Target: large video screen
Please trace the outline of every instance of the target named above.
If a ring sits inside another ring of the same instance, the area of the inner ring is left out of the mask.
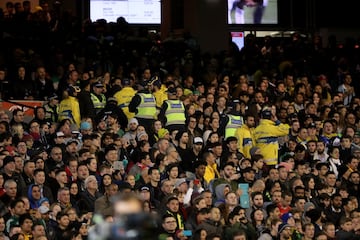
[[[104,19],[108,22],[116,22],[117,18],[124,17],[128,23],[133,24],[160,24],[161,20],[161,0],[90,0],[90,17],[93,22],[99,19]]]
[[[278,0],[228,0],[228,24],[234,25],[239,24],[255,24],[259,25],[264,24],[278,24]]]

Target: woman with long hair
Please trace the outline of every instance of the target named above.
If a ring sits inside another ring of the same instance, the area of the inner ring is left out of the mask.
[[[209,124],[209,129],[204,132],[203,137],[204,142],[208,142],[207,141],[209,137],[210,133],[215,132],[217,132],[219,130],[220,126],[220,120],[217,118],[211,118]]]
[[[309,199],[310,199],[317,196],[315,188],[315,180],[313,176],[309,175],[304,175],[302,178],[303,183],[305,187],[305,194],[308,200]]]
[[[256,231],[258,237],[260,236],[262,232],[266,229],[265,219],[264,217],[264,213],[262,209],[255,209],[250,213],[251,222]]]
[[[12,86],[12,95],[13,99],[24,100],[32,100],[37,97],[36,96],[35,89],[36,91],[34,82],[30,79],[29,74],[27,74],[26,68],[23,66],[19,66],[21,67],[18,67],[17,75],[14,80]]]
[[[104,174],[101,178],[101,180],[99,186],[99,192],[103,194],[105,193],[105,191],[106,187],[113,183],[114,182],[111,174]]]

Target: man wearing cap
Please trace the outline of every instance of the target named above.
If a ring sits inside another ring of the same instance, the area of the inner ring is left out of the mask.
[[[156,106],[156,100],[153,94],[152,93],[154,88],[152,83],[159,77],[155,76],[151,80],[146,82],[146,85],[144,89],[137,92],[133,98],[131,100],[129,104],[129,112],[135,113],[135,118],[139,121],[139,125],[141,125],[145,127],[145,129],[151,129],[152,125],[156,118],[157,111]]]
[[[45,104],[43,106],[45,110],[45,119],[48,121],[53,122],[57,122],[58,120],[58,108],[59,100],[57,95],[55,94],[57,93],[54,93],[48,97],[48,102]]]
[[[63,161],[65,161],[67,163],[70,158],[77,157],[78,148],[79,142],[75,139],[71,139],[66,142],[66,148],[64,153],[63,154]]]
[[[188,171],[193,173],[195,170],[195,166],[194,164],[198,161],[200,161],[200,154],[203,148],[203,139],[200,137],[195,137],[193,141],[192,148],[190,149],[184,153],[184,161],[181,161],[180,163],[180,167],[181,167],[183,171]]]
[[[275,166],[278,162],[278,152],[279,148],[278,137],[285,136],[289,133],[289,125],[280,123],[276,116],[276,108],[272,107],[266,107],[262,109],[261,114],[262,118],[259,125],[255,128],[254,133],[254,137],[256,142],[256,146],[260,148],[262,155],[263,153],[265,164],[270,167]]]
[[[159,112],[158,118],[170,132],[175,129],[183,129],[185,125],[186,116],[185,115],[185,109],[184,105],[181,100],[179,100],[176,94],[176,88],[173,87],[169,87],[167,91],[168,96],[168,100],[164,101],[163,105],[161,107],[160,114]]]
[[[290,225],[286,223],[283,223],[278,226],[278,239],[281,240],[287,240],[291,239],[292,231],[291,232],[291,227]]]
[[[131,112],[129,112],[129,108],[128,107],[131,100],[135,95],[137,91],[133,89],[132,85],[131,87],[131,82],[130,78],[123,78],[122,81],[122,89],[114,94],[115,99],[116,98],[118,106],[121,108],[129,120],[135,116],[135,114]]]
[[[255,180],[255,169],[254,169],[251,167],[247,167],[241,170],[241,172],[242,175],[238,180],[239,183],[248,183],[250,187],[252,186]]]
[[[225,133],[225,140],[226,138],[235,136],[236,130],[242,126],[243,124],[243,118],[240,114],[240,109],[236,109],[236,108],[237,107],[233,107],[229,113],[225,114],[225,118],[221,118],[220,125],[220,129],[224,129],[222,130],[219,131]],[[234,101],[233,105],[236,106],[237,103],[235,102]]]
[[[97,114],[105,107],[106,103],[106,98],[104,94],[103,95],[104,89],[104,84],[100,81],[96,82],[92,85],[91,99],[93,103],[94,107],[95,114]]]
[[[235,131],[235,136],[238,140],[238,147],[239,151],[243,154],[245,158],[251,158],[250,150],[255,144],[254,133],[253,135],[255,124],[255,117],[252,115],[246,115],[244,119],[245,121],[243,125]]]
[[[119,128],[123,130],[123,132],[126,128],[128,123],[128,119],[127,117],[121,108],[117,106],[117,100],[113,97],[109,97],[105,106],[105,107],[98,112],[96,116],[96,122],[100,122],[102,118],[103,119],[106,118],[106,121],[108,128],[112,128],[116,134],[119,132]],[[109,120],[112,118],[113,120],[111,126],[109,124]],[[108,119],[110,115],[110,119]]]

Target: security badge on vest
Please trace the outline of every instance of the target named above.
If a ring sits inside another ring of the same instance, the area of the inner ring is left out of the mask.
[[[177,103],[172,103],[170,104],[171,108],[182,108],[182,107],[181,103],[175,104]]]
[[[145,103],[149,103],[149,102],[153,103],[154,101],[154,99],[152,98],[146,98],[145,96],[144,101]]]

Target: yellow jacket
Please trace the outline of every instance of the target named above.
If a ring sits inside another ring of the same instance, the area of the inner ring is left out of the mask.
[[[220,175],[217,169],[217,164],[215,163],[211,165],[207,165],[205,171],[204,178],[207,183],[209,183],[211,180],[215,178],[219,178],[220,176]]]
[[[128,120],[134,117],[135,115],[135,113],[133,113],[129,112],[128,107],[129,104],[137,92],[136,90],[135,90],[131,87],[124,87],[124,88],[117,92],[114,96],[117,100],[117,102],[119,106],[123,111],[127,117],[128,119]]]
[[[245,124],[243,124],[239,129],[238,127],[235,133],[235,136],[238,140],[238,147],[239,151],[243,154],[245,158],[251,158],[250,151],[250,149],[254,146],[255,146],[254,132],[254,128],[251,128],[251,129]]]
[[[70,96],[67,98],[62,100],[59,105],[59,121],[63,120],[64,119],[70,119],[72,123],[76,123],[78,127],[80,126],[81,118],[80,114],[80,110],[78,100],[77,98]]]
[[[162,105],[165,100],[168,100],[168,97],[166,92],[161,89],[155,92],[153,92],[153,94],[155,98],[156,102],[156,106],[157,108],[161,108]]]
[[[259,125],[255,128],[254,133],[254,137],[256,142],[256,146],[260,148],[261,153],[264,157],[265,163],[268,165],[276,165],[278,162],[278,149],[279,151],[278,137],[284,136],[289,134],[289,130],[290,126],[287,124],[281,124],[277,125],[273,120],[262,119]]]

